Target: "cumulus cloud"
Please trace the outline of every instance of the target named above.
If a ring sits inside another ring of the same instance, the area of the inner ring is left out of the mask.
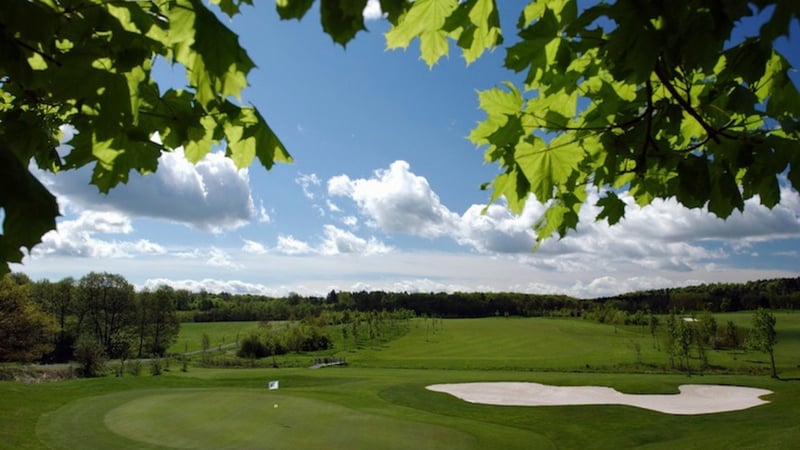
[[[342,223],[351,228],[357,228],[358,226],[358,218],[354,216],[345,216],[340,219]]]
[[[130,234],[133,230],[130,219],[120,213],[112,212],[83,211],[76,219],[62,221],[59,225],[58,230],[51,231],[44,235],[42,243],[35,248],[33,254],[37,256],[52,255],[86,257],[91,258],[95,257],[114,258],[132,257],[138,255],[157,255],[167,253],[161,245],[142,239],[134,241],[118,240],[105,240],[96,236],[100,234]]]
[[[99,194],[96,187],[86,184],[91,177],[91,168],[87,167],[77,170],[52,174],[40,171],[38,175],[47,186],[58,195],[60,204],[82,210],[112,210],[131,216],[141,216],[164,219],[188,225],[201,230],[216,232],[240,227],[255,219],[268,222],[269,218],[263,207],[257,212],[250,190],[248,171],[237,169],[231,160],[219,152],[211,153],[195,165],[187,161],[181,148],[160,156],[158,169],[155,173],[143,176],[135,172],[131,173],[127,184],[117,186],[106,195]]]
[[[390,252],[392,248],[379,241],[374,237],[367,239],[360,238],[352,233],[338,228],[332,225],[324,225],[324,232],[325,238],[319,249],[320,254],[329,255],[352,253],[368,255],[386,253]]]
[[[531,252],[537,242],[532,226],[545,210],[544,206],[533,198],[528,201],[520,215],[515,215],[501,202],[487,206],[482,204],[472,205],[460,216],[443,205],[424,177],[414,174],[406,161],[396,161],[386,169],[375,171],[371,178],[353,179],[344,174],[328,180],[328,195],[348,198],[354,202],[367,225],[387,233],[403,233],[424,238],[447,237],[481,254],[511,254],[527,266],[537,270],[570,272],[587,271],[599,267],[609,267],[686,272],[727,261],[735,254],[752,253],[751,246],[758,242],[779,239],[800,237],[800,197],[797,192],[788,188],[783,189],[781,203],[771,210],[760,205],[757,198],[748,200],[744,213],[735,212],[728,220],[722,220],[703,210],[685,208],[673,200],[656,200],[650,205],[640,208],[626,191],[617,194],[628,204],[626,216],[620,223],[610,227],[605,221],[597,221],[599,193],[591,192],[581,212],[578,230],[569,233],[566,238],[545,240],[537,252]]]
[[[279,235],[275,250],[280,254],[289,255],[304,255],[315,254],[329,256],[343,254],[371,255],[392,252],[392,247],[388,246],[373,236],[366,240],[350,232],[329,224],[323,226],[323,235],[318,245],[313,245],[290,236]]]
[[[310,245],[303,241],[297,239],[290,235],[279,235],[276,250],[280,253],[288,255],[302,255],[309,254],[314,252]]]
[[[514,215],[505,205],[493,204],[488,206],[480,205],[472,205],[462,216],[458,228],[453,230],[452,236],[459,244],[469,246],[480,252],[489,253],[508,253],[529,252],[535,247],[536,239],[531,227],[536,215],[542,212],[543,208],[530,200],[520,215]]]
[[[351,180],[346,174],[331,178],[328,182],[328,195],[347,197],[354,201],[364,215],[368,217],[367,225],[388,232],[396,232],[429,238],[437,237],[451,233],[458,223],[459,217],[443,205],[428,183],[426,179],[411,172],[409,164],[404,161],[394,161],[387,170],[377,170],[372,178]]]
[[[250,240],[244,239],[244,244],[242,247],[242,251],[249,254],[259,255],[266,254],[267,250],[265,246],[257,242]]]
[[[234,269],[238,269],[242,267],[234,261],[230,254],[223,250],[213,247],[212,247],[209,252],[208,258],[206,262],[210,266],[227,268]]]
[[[363,15],[364,19],[368,21],[373,20],[377,20],[383,17],[383,12],[381,11],[380,4],[379,0],[368,0],[367,4],[363,11]]]

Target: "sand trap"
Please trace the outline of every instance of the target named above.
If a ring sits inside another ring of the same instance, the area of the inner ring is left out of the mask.
[[[758,397],[773,393],[769,390],[745,387],[713,385],[680,385],[680,394],[625,394],[608,387],[593,386],[563,387],[523,382],[485,382],[479,383],[441,384],[427,386],[427,390],[448,393],[468,402],[495,405],[524,406],[595,405],[613,404],[634,406],[669,414],[691,415],[716,413],[746,409],[770,402]]]

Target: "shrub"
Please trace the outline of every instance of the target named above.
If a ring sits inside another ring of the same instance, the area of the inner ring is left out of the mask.
[[[103,375],[106,370],[106,362],[107,358],[101,344],[96,340],[92,338],[80,338],[76,344],[74,352],[75,358],[80,366],[78,369],[80,375],[84,377],[94,377]]]

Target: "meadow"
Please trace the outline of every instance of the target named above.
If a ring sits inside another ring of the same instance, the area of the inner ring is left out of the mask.
[[[636,327],[615,327],[578,319],[520,318],[454,319],[448,320],[414,319],[407,334],[388,342],[338,347],[349,363],[347,367],[270,369],[190,368],[184,373],[175,366],[160,376],[149,375],[79,379],[39,384],[0,382],[0,448],[39,449],[117,448],[121,449],[324,448],[372,449],[595,448],[790,448],[800,440],[800,315],[777,312],[778,343],[775,354],[781,380],[763,375],[767,358],[762,353],[721,351],[710,354],[710,363],[718,368],[690,374],[669,372],[667,355],[656,349],[649,331]],[[470,404],[449,395],[425,390],[428,384],[471,381],[529,381],[547,384],[608,386],[627,393],[676,393],[680,384],[717,384],[750,386],[772,390],[769,404],[741,411],[693,416],[670,415],[627,406],[510,407]],[[213,327],[225,328],[224,334],[253,324],[204,324],[206,334],[216,333]],[[748,313],[716,316],[719,323],[734,319],[747,326]],[[279,390],[267,390],[268,380],[280,380]],[[186,334],[199,331],[187,326]]]

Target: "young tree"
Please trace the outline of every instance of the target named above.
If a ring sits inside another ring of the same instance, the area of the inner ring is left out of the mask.
[[[675,368],[675,356],[677,352],[679,344],[678,345],[679,335],[679,324],[674,310],[671,310],[666,320],[666,347],[669,355],[671,368]]]
[[[774,346],[777,342],[777,335],[775,327],[776,321],[775,316],[764,308],[760,308],[753,313],[751,328],[746,341],[747,347],[751,349],[767,353],[770,357],[771,375],[774,379],[778,377],[774,357]]]
[[[516,26],[519,38],[506,48],[505,68],[527,74],[523,87],[508,84],[478,93],[478,103],[488,116],[470,133],[470,141],[486,148],[486,160],[497,163],[503,171],[484,187],[493,189],[491,201],[504,197],[513,211],[520,213],[529,195],[549,206],[535,226],[539,240],[576,228],[589,186],[601,192],[599,218],[615,224],[625,215],[626,204],[615,192],[624,186],[640,206],[672,196],[689,208],[706,208],[721,218],[744,208],[746,199],[756,197],[769,208],[780,201],[779,177],[786,175],[790,186],[800,186],[800,94],[788,74],[791,66],[775,48],[776,39],[789,36],[789,22],[797,19],[800,6],[793,0],[758,0],[750,2],[640,2],[629,0],[596,3],[580,9],[578,0],[531,0],[520,12]],[[33,160],[39,168],[55,172],[93,165],[91,181],[102,193],[127,180],[130,171],[155,172],[160,154],[183,145],[187,159],[197,163],[215,145],[225,142],[227,155],[241,168],[256,158],[266,168],[292,158],[256,108],[235,104],[254,64],[233,34],[201,0],[114,2],[103,0],[7,0],[0,2],[0,204],[4,214],[0,248],[0,272],[22,259],[21,246],[30,249],[54,226],[59,211],[54,196],[28,171]],[[468,64],[504,42],[498,7],[508,5],[494,0],[379,0],[391,28],[386,34],[387,48],[405,48],[417,38],[422,58],[430,67],[449,53],[452,39]],[[322,29],[343,46],[365,28],[363,10],[368,0],[322,1],[320,8]],[[186,69],[187,89],[163,89],[150,75],[159,58]],[[277,11],[282,19],[301,19],[315,1],[277,0]],[[225,15],[233,16],[253,0],[212,0]],[[744,19],[766,12],[758,34],[746,36],[740,27]],[[65,124],[75,131],[65,156],[57,151]]]

